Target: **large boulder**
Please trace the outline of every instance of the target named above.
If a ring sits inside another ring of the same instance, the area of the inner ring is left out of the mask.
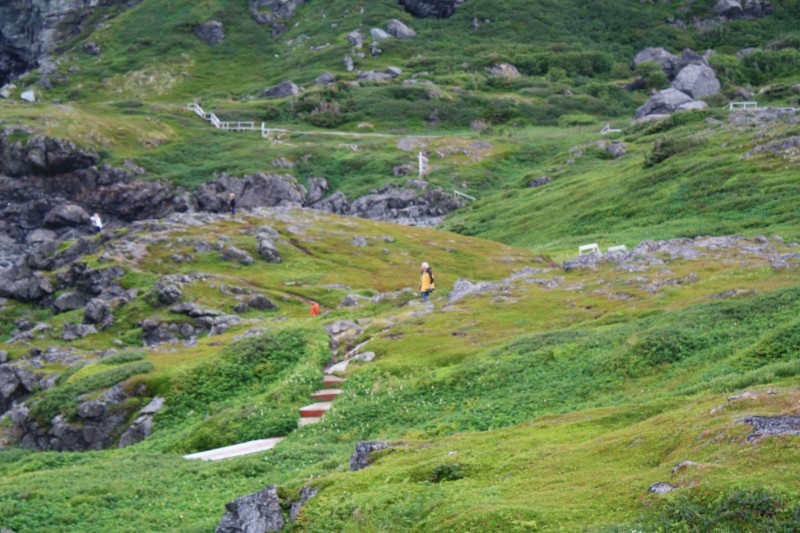
[[[329,190],[329,186],[327,180],[324,178],[312,178],[307,179],[308,192],[306,200],[306,203],[310,205],[322,200]]]
[[[281,503],[274,484],[261,491],[242,497],[225,504],[226,512],[216,529],[214,533],[261,533],[281,530],[285,524],[281,509]]]
[[[263,98],[284,98],[298,95],[303,91],[298,85],[291,81],[284,81],[279,84],[266,89],[259,94]]]
[[[113,323],[114,318],[111,311],[111,305],[104,300],[98,298],[94,298],[87,303],[85,309],[83,322],[87,324],[92,324],[99,325],[101,329],[105,329]]]
[[[397,19],[393,19],[387,26],[387,32],[391,35],[398,39],[410,39],[416,37],[416,32],[405,24]]]
[[[696,101],[685,93],[673,88],[669,88],[658,92],[649,98],[647,102],[638,109],[635,114],[636,118],[641,118],[656,115],[665,115],[677,112],[703,108],[707,107],[705,103]]]
[[[240,178],[224,175],[199,187],[195,195],[195,201],[199,210],[215,212],[228,212],[227,197],[232,191],[237,197],[237,206],[242,209],[249,209],[257,207],[292,206],[303,206],[307,195],[305,189],[292,175],[260,174],[255,174]]]
[[[653,62],[659,64],[667,75],[672,77],[678,58],[674,55],[663,48],[646,48],[639,52],[634,58],[631,66],[635,69],[639,65],[646,62]]]
[[[462,4],[464,0],[398,0],[398,3],[404,7],[406,11],[418,18],[447,18],[451,16],[455,13],[457,7]]]
[[[53,301],[52,308],[58,313],[62,313],[79,309],[85,306],[89,298],[84,294],[78,291],[69,291],[61,295]]]
[[[198,25],[194,27],[193,32],[201,41],[208,45],[215,45],[223,42],[225,37],[222,22],[216,20],[212,20]]]
[[[39,136],[35,136],[23,141],[16,138],[16,130],[4,130],[0,136],[0,173],[13,177],[18,177],[30,175],[39,176],[53,176],[70,173],[79,170],[88,168],[96,164],[100,158],[97,152],[91,149],[78,149],[71,141]]]
[[[15,367],[9,364],[0,364],[0,414],[5,413],[15,401],[22,399],[35,390],[40,382],[39,377],[32,372],[22,367]]]
[[[358,48],[362,48],[364,41],[364,37],[359,30],[353,30],[346,35],[347,40],[353,47]]]
[[[89,216],[84,209],[77,205],[67,203],[56,206],[47,213],[44,218],[44,224],[48,227],[58,227],[69,226],[73,227],[86,225],[89,221]]]
[[[53,293],[54,289],[49,280],[39,272],[32,271],[26,266],[17,265],[0,273],[0,297],[14,299],[25,302],[30,302],[37,301]]]
[[[714,71],[710,66],[703,64],[690,64],[681,70],[676,77],[672,86],[676,89],[696,99],[719,93],[721,85]]]

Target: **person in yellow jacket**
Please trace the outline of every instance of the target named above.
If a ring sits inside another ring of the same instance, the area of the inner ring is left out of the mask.
[[[421,265],[421,272],[420,291],[423,303],[427,303],[429,300],[429,294],[435,290],[435,283],[431,268],[427,262],[423,262]]]

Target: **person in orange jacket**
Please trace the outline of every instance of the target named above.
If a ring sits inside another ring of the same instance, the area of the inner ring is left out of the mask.
[[[421,272],[420,291],[423,303],[429,302],[429,294],[435,290],[435,283],[431,268],[427,262],[423,262],[421,265]]]
[[[320,313],[320,305],[316,302],[312,302],[310,312],[311,316],[318,316]]]

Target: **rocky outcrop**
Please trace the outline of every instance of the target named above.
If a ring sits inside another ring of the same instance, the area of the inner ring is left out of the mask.
[[[760,18],[769,15],[773,13],[773,7],[770,1],[764,0],[720,0],[713,6],[713,11],[724,20],[736,20],[744,18]]]
[[[135,0],[16,0],[0,2],[0,86],[29,70],[36,67],[42,59],[66,41],[84,32],[93,14],[98,7],[113,4],[129,6],[139,2]]]
[[[462,206],[462,202],[451,194],[445,192],[439,188],[433,188],[423,192],[390,184],[372,193],[359,198],[351,203],[346,214],[377,220],[393,221],[410,225],[435,225],[446,215]]]
[[[41,377],[37,375],[25,368],[4,363],[0,365],[0,414],[4,413],[11,407],[14,402],[21,400],[25,398],[39,387],[41,382]]]
[[[457,7],[461,5],[464,0],[398,0],[398,3],[404,7],[406,11],[418,18],[437,18],[441,19],[451,17],[455,12]]]
[[[241,209],[251,209],[257,207],[292,206],[302,206],[306,198],[306,190],[292,175],[262,174],[253,174],[241,178],[225,175],[206,183],[199,187],[195,195],[195,201],[197,208],[204,211],[219,212],[228,212],[227,201],[228,196],[232,191],[237,197],[237,207]]]
[[[376,441],[357,442],[353,455],[350,457],[349,466],[350,471],[357,471],[365,468],[371,464],[370,455],[374,452],[388,448],[389,446],[386,442]]]
[[[225,36],[222,22],[216,20],[212,20],[198,25],[193,28],[194,35],[203,42],[208,45],[217,45],[224,41]]]
[[[305,4],[308,0],[249,0],[249,12],[251,16],[258,24],[271,26],[273,38],[279,36],[286,30],[288,20],[292,18],[299,7]]]
[[[27,266],[19,265],[11,268],[0,273],[0,297],[10,298],[25,302],[37,301],[53,293],[54,289],[51,283],[45,276],[38,272],[31,271]]]
[[[4,199],[0,207],[0,249],[5,249],[34,240],[48,246],[37,256],[34,250],[30,250],[36,269],[57,268],[70,261],[65,256],[56,261],[58,239],[77,239],[83,234],[93,232],[88,223],[88,212],[101,212],[106,225],[148,218],[162,217],[175,211],[185,211],[189,206],[164,182],[138,180],[128,171],[104,165],[98,167],[98,154],[91,149],[78,149],[72,142],[39,136],[31,136],[26,132],[6,129],[0,132],[0,198]],[[85,243],[69,252],[73,261],[77,252],[88,253]],[[51,233],[42,241],[43,234],[34,233],[46,226]]]
[[[163,397],[156,397],[138,412],[138,416],[134,421],[122,434],[118,443],[118,447],[123,448],[135,444],[144,440],[152,434],[153,422],[153,416],[164,408],[165,401]]]
[[[657,115],[668,115],[676,112],[703,109],[708,108],[705,102],[695,100],[690,96],[674,88],[670,88],[658,92],[651,96],[645,104],[638,108],[635,114],[636,118],[640,118]]]
[[[743,423],[753,427],[752,433],[748,435],[747,441],[754,441],[766,436],[787,435],[800,435],[800,416],[784,415],[779,416],[750,416],[734,421],[734,423]]]
[[[298,85],[291,81],[284,81],[279,84],[264,90],[259,94],[263,98],[285,98],[298,95],[303,91]]]
[[[716,94],[720,91],[721,85],[713,69],[708,64],[690,64],[681,70],[676,77],[673,83],[673,88],[683,92],[693,98],[697,99]]]
[[[678,57],[661,48],[647,48],[638,53],[634,58],[631,66],[634,68],[644,62],[654,62],[660,65],[671,82],[671,88],[654,93],[647,102],[636,111],[636,118],[658,115],[665,115],[682,111],[704,109],[708,106],[703,102],[695,100],[719,93],[721,85],[713,69],[708,62],[709,52],[705,55],[701,55],[689,49],[685,49],[682,54]],[[629,90],[643,87],[642,81],[639,77],[635,82],[628,86]]]
[[[262,491],[241,497],[226,504],[226,512],[216,529],[215,533],[258,533],[274,531],[280,531],[285,524],[281,509],[281,503],[277,493],[276,485],[271,485]]]

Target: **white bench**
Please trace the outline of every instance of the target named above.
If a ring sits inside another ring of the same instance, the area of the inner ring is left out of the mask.
[[[744,102],[729,102],[729,111],[737,111],[754,110],[758,109],[758,103],[753,101],[748,101]]]
[[[579,246],[579,255],[584,255],[584,253],[592,253],[601,254],[601,251],[597,243],[587,244],[588,245]]]
[[[612,252],[627,252],[628,250],[626,246],[624,245],[618,245],[616,246],[608,247],[607,252],[611,253]]]

